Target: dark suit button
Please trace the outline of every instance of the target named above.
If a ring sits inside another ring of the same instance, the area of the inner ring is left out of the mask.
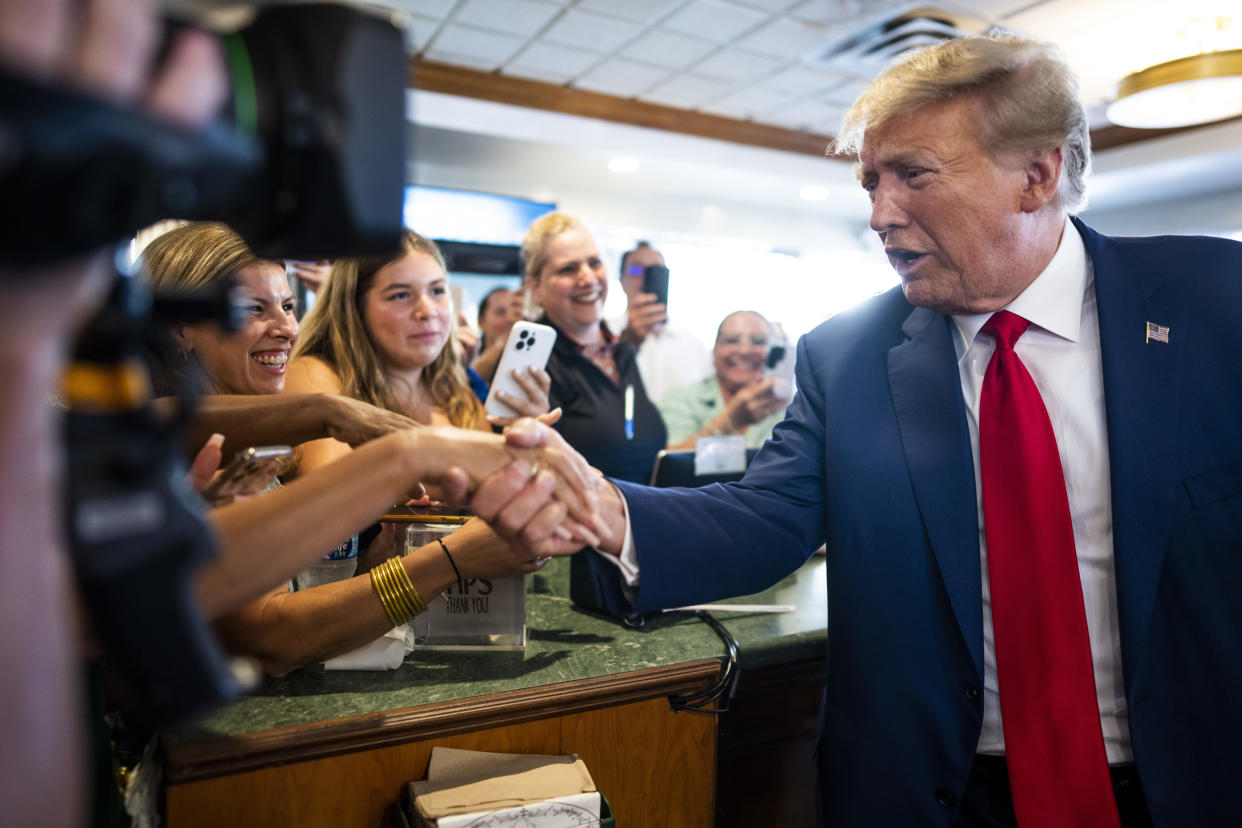
[[[935,792],[935,797],[938,804],[946,808],[950,808],[954,806],[956,799],[952,793],[943,789],[940,789]]]
[[[980,691],[974,684],[968,684],[963,687],[964,694],[968,701],[973,703],[978,701],[980,698]]]

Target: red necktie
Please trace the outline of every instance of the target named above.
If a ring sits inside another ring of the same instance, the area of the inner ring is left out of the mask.
[[[997,342],[985,375],[981,396],[979,433],[982,493],[1000,705],[1015,814],[1020,828],[1107,828],[1120,825],[1108,769],[1097,705],[1091,653],[1069,506],[1055,436],[1039,391],[1013,347],[1030,322],[1007,311],[996,312],[983,327]]]

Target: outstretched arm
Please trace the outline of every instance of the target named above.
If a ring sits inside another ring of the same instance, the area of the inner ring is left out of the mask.
[[[295,445],[327,437],[347,445],[355,446],[394,431],[418,426],[411,418],[348,397],[329,393],[285,393],[269,395],[209,395],[201,398],[186,432],[186,444],[196,450],[213,433],[225,434],[228,439],[223,449],[226,462],[232,454],[249,446],[280,444]],[[157,401],[161,408],[171,409],[172,398]]]
[[[215,627],[230,651],[257,657],[268,675],[282,675],[297,667],[335,657],[372,642],[392,627],[368,576],[358,576],[291,593],[280,587],[236,612],[220,618]],[[443,539],[463,578],[495,578],[536,572],[543,563],[521,559],[479,519],[473,519]],[[454,582],[457,574],[438,542],[421,547],[400,560],[420,597],[428,602]]]
[[[495,472],[515,462],[548,487],[567,514],[588,525],[593,524],[595,497],[589,467],[558,447],[532,448],[508,445],[497,435],[445,427],[429,427],[396,432],[361,446],[344,457],[263,496],[231,504],[210,513],[220,541],[220,557],[198,572],[194,585],[202,610],[209,617],[218,616],[253,600],[315,561],[324,552],[371,523],[393,504],[406,500],[418,481],[438,482],[449,467],[468,490]]]

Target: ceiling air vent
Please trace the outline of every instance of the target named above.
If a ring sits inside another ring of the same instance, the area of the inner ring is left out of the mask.
[[[936,44],[969,34],[982,33],[990,27],[987,22],[931,7],[916,7],[877,21],[808,58],[808,62],[825,68],[848,71],[854,74],[875,74],[900,54],[911,49]]]

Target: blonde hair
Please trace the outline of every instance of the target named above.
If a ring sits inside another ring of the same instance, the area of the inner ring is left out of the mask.
[[[189,291],[209,288],[247,267],[258,264],[269,264],[284,269],[283,262],[258,258],[238,234],[224,224],[203,222],[180,224],[158,236],[148,243],[139,256],[138,263],[147,282],[153,289]],[[148,354],[157,395],[168,395],[179,389],[190,389],[197,393],[208,393],[210,385],[200,365],[182,355],[169,330],[160,332],[155,342],[149,343]]]
[[[447,272],[444,257],[435,243],[407,229],[403,233],[401,253],[396,256],[344,259],[334,262],[323,291],[302,323],[301,335],[293,353],[294,357],[313,356],[328,364],[340,379],[343,394],[398,413],[408,413],[401,408],[385,370],[384,362],[364,322],[363,304],[379,270],[409,254],[419,252],[429,255]],[[468,383],[456,335],[456,314],[451,312],[449,336],[439,354],[421,373],[420,380],[426,388],[434,405],[443,410],[451,423],[458,427],[473,428],[481,422],[481,406]]]
[[[1065,157],[1057,196],[1061,207],[1071,214],[1084,209],[1086,202],[1086,183],[1092,164],[1088,118],[1080,100],[1077,80],[1057,48],[1049,44],[1012,36],[992,35],[963,37],[915,51],[879,74],[846,113],[833,149],[839,153],[858,155],[867,128],[884,126],[923,107],[969,96],[982,103],[982,141],[994,157],[1014,153],[1061,148]]]
[[[538,282],[540,274],[547,262],[546,246],[549,240],[571,230],[578,230],[588,232],[584,224],[577,218],[567,213],[554,211],[537,218],[529,227],[522,240],[521,252],[526,280]]]

